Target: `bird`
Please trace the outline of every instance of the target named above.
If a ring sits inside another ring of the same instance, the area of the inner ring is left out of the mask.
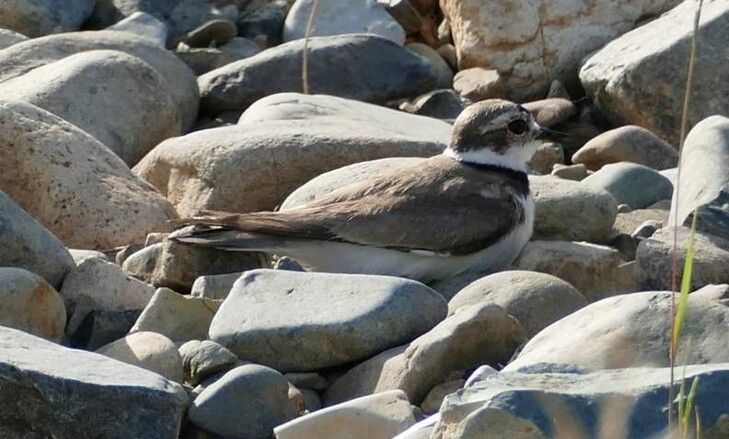
[[[469,270],[493,272],[503,269],[512,263],[532,236],[535,216],[534,203],[529,186],[527,163],[543,140],[560,140],[562,134],[539,126],[530,112],[520,105],[506,100],[492,99],[470,104],[455,120],[449,144],[442,154],[418,161],[411,166],[346,185],[291,210],[242,213],[206,211],[197,216],[181,220],[178,225],[191,226],[173,232],[168,238],[180,243],[199,245],[234,251],[260,251],[275,255],[291,257],[309,271],[397,276],[427,282],[452,277]]]

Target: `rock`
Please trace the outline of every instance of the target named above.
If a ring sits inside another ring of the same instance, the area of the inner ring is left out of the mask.
[[[624,203],[634,209],[643,209],[661,200],[670,199],[673,193],[673,186],[668,179],[649,167],[628,162],[621,162],[603,166],[600,170],[582,180],[581,184],[604,190],[611,194],[618,203]]]
[[[451,120],[455,120],[460,113],[465,109],[466,105],[462,99],[451,89],[434,90],[416,98],[410,103],[406,104],[404,108],[401,106],[401,110],[416,114],[440,119]]]
[[[329,382],[321,374],[313,372],[293,372],[284,374],[284,376],[288,382],[300,389],[307,389],[315,391],[322,391],[329,387]]]
[[[390,40],[372,35],[363,34],[310,38],[308,45],[308,83],[311,94],[326,94],[375,103],[418,95],[434,89],[438,74],[426,60]],[[204,110],[213,113],[244,109],[262,97],[282,92],[299,92],[302,88],[301,69],[301,56],[305,40],[296,40],[276,47],[250,58],[232,63],[201,76],[198,81],[201,92],[201,105]],[[277,74],[283,71],[291,72],[286,75]]]
[[[174,343],[165,336],[152,332],[137,332],[102,347],[95,352],[122,362],[137,366],[156,373],[173,382],[182,383],[183,379],[183,373],[182,360]]]
[[[195,280],[191,289],[190,296],[197,297],[212,299],[225,299],[228,295],[234,284],[244,273],[242,272],[224,274],[200,276]]]
[[[55,236],[36,221],[0,189],[0,266],[22,268],[43,277],[54,288],[60,288],[65,277],[75,266],[72,256],[63,244]]]
[[[72,249],[68,249],[68,250],[77,266],[80,263],[84,260],[90,258],[98,258],[104,260],[109,261],[108,257],[103,253],[98,251],[92,250]]]
[[[175,342],[181,342],[206,338],[210,324],[221,302],[204,298],[183,296],[167,288],[159,288],[154,294],[134,325],[129,332],[152,331],[163,335]]]
[[[4,0],[0,6],[0,27],[15,31],[32,38],[39,37],[47,34],[65,32],[78,30],[84,21],[91,13],[94,7],[95,0]]]
[[[393,390],[351,400],[290,421],[273,429],[277,439],[310,439],[327,438],[356,439],[389,439],[402,432],[415,423],[412,409],[405,393],[399,390]]]
[[[555,164],[551,172],[551,175],[564,179],[576,181],[580,181],[587,177],[588,173],[586,168],[584,164],[563,165]]]
[[[235,24],[227,20],[221,19],[215,19],[202,24],[194,29],[188,32],[180,38],[180,42],[184,43],[190,47],[201,47],[199,48],[221,45],[226,43],[237,35],[237,28]]]
[[[478,0],[441,0],[440,5],[445,17],[449,20],[458,55],[459,68],[485,67],[499,71],[504,77],[504,82],[515,98],[528,98],[545,94],[551,81],[556,78],[568,83],[574,81],[577,68],[585,56],[634,26],[646,17],[657,16],[677,4],[679,0],[645,0],[632,2],[630,9],[618,10],[608,3],[593,3],[582,0],[572,0],[545,8],[540,1],[521,2],[515,1],[491,3]]]
[[[562,165],[565,161],[565,156],[563,148],[560,144],[549,142],[542,142],[533,155],[528,164],[529,170],[534,173],[541,174],[549,174],[555,165]]]
[[[0,267],[0,326],[12,328],[53,341],[61,341],[66,321],[66,314],[62,299],[56,290],[41,277],[24,269],[8,267]]]
[[[431,437],[435,439],[473,439],[493,436],[498,437],[541,438],[567,435],[594,432],[611,437],[627,437],[642,438],[663,436],[668,426],[665,403],[668,399],[668,385],[671,375],[668,368],[631,368],[604,371],[584,372],[571,365],[548,364],[538,369],[496,374],[473,386],[448,396],[441,410],[441,417]],[[729,405],[714,389],[729,385],[729,365],[725,364],[687,365],[685,378],[687,384],[699,379],[693,407],[712,407],[712,413],[727,413]],[[722,437],[722,416],[708,415],[698,408],[695,416],[700,416],[702,436],[708,431],[716,431]],[[674,393],[678,395],[679,383],[675,383]],[[694,430],[693,420],[688,429]]]
[[[415,281],[384,276],[289,272],[274,270],[254,270],[246,273],[238,280],[212,321],[209,334],[211,339],[225,346],[241,358],[269,366],[281,371],[310,371],[364,359],[388,348],[408,342],[431,328],[446,315],[445,301],[434,291]],[[336,304],[346,303],[345,307]]]
[[[676,193],[680,200],[673,197],[669,224],[674,224],[673,221],[676,217],[679,223],[690,228],[693,217],[693,211],[697,210],[697,229],[729,240],[729,176],[726,171],[729,164],[729,118],[721,116],[712,116],[697,124],[689,133],[682,149],[682,173],[680,193]]]
[[[458,71],[456,49],[452,44],[444,44],[437,49],[437,53],[446,61],[453,71]]]
[[[650,208],[648,209],[639,209],[626,213],[619,213],[613,226],[613,231],[614,235],[623,234],[634,235],[637,229],[647,221],[652,221],[656,226],[657,224],[656,230],[668,223],[669,212],[667,210]]]
[[[547,99],[554,98],[561,98],[566,99],[571,101],[571,97],[564,84],[560,80],[556,79],[551,82],[547,95]]]
[[[274,209],[292,191],[317,175],[352,163],[392,156],[431,156],[444,151],[450,135],[450,125],[444,122],[404,113],[350,100],[327,96],[308,96],[297,94],[282,94],[260,100],[242,115],[240,125],[196,132],[161,143],[135,167],[135,172],[162,190],[173,200],[180,215],[192,215],[203,209],[245,212]],[[286,178],[282,178],[281,169],[286,169]]]
[[[446,396],[462,388],[466,381],[462,379],[457,380],[449,381],[436,386],[429,392],[421,405],[423,411],[427,414],[432,414],[438,412],[443,401]]]
[[[436,87],[440,89],[448,89],[452,88],[454,75],[453,71],[446,61],[440,56],[436,50],[426,44],[420,43],[408,43],[406,48],[427,59],[430,63],[433,69],[437,72],[438,76],[436,83]]]
[[[616,292],[621,291],[618,272],[620,261],[619,253],[615,250],[605,246],[586,243],[558,241],[536,241],[528,242],[520,256],[512,265],[512,269],[541,272],[555,276],[571,284],[591,302],[612,295]]]
[[[172,438],[177,437],[187,401],[187,397],[182,387],[150,372],[92,353],[66,348],[16,330],[0,327],[0,400],[4,409],[0,418],[0,436],[9,437],[55,436],[59,437],[104,437],[109,438],[148,437]],[[73,414],[73,416],[62,416],[58,414]]]
[[[310,34],[315,37],[362,33],[373,34],[393,41],[398,44],[403,44],[405,40],[405,32],[401,25],[375,0],[355,1],[327,0],[319,0]],[[286,17],[283,30],[283,42],[305,38],[306,32],[314,0],[296,0]]]
[[[672,228],[664,228],[657,231],[651,238],[641,241],[637,249],[636,258],[638,265],[638,276],[641,287],[651,289],[670,289],[673,264],[672,250],[674,241]],[[729,240],[712,235],[697,232],[695,236],[691,289],[695,289],[708,284],[729,283],[729,273],[726,268],[729,263]],[[684,265],[685,257],[690,237],[690,229],[683,227],[679,227],[676,241],[677,265],[680,270]]]
[[[136,321],[141,313],[143,309],[119,310],[109,310],[95,309],[83,314],[77,314],[83,316],[80,320],[76,320],[72,317],[66,327],[66,333],[68,340],[68,344],[73,347],[88,350],[96,350],[103,346],[113,342],[126,336],[128,332]]]
[[[498,98],[504,98],[506,93],[502,79],[498,71],[477,67],[459,70],[453,78],[453,88],[460,96],[473,102],[489,99]]]
[[[715,285],[711,284],[697,290],[692,293],[692,298],[703,298],[709,300],[713,300],[717,301],[725,306],[729,306],[729,285],[725,284]]]
[[[323,409],[323,404],[321,398],[317,392],[312,390],[306,389],[300,389],[304,399],[304,407],[306,412],[311,413]]]
[[[487,276],[476,281],[462,290],[449,301],[449,316],[466,306],[492,304],[500,306],[509,314],[515,317],[521,325],[529,339],[545,327],[554,322],[585,306],[587,302],[580,292],[568,283],[556,277],[542,273],[523,271],[505,271]]]
[[[635,229],[635,230],[630,236],[638,239],[642,239],[649,238],[658,230],[663,227],[663,223],[659,221],[648,220],[643,223]]]
[[[567,99],[561,98],[549,98],[542,100],[534,101],[523,104],[524,108],[531,112],[540,126],[549,128],[567,121],[577,115],[577,108],[572,102]]]
[[[293,414],[288,399],[288,384],[280,373],[267,367],[251,364],[237,367],[228,372],[219,379],[206,387],[190,404],[188,414],[190,421],[197,426],[216,434],[228,437],[252,439],[267,439],[271,437],[273,428],[291,418]]]
[[[236,61],[250,57],[259,53],[260,49],[258,45],[251,40],[240,38],[234,38],[224,45],[217,48],[191,48],[183,44],[178,45],[175,51],[176,55],[186,63],[193,71],[196,75],[200,75]]]
[[[0,93],[4,98],[26,102],[53,113],[92,135],[131,166],[137,162],[158,143],[167,138],[180,135],[182,131],[181,117],[169,90],[169,83],[151,66],[139,58],[117,51],[99,50],[79,53],[35,69],[23,75],[0,83]]]
[[[4,165],[4,171],[0,176],[0,188],[69,247],[92,249],[105,249],[143,240],[148,232],[169,229],[167,221],[176,216],[172,206],[151,186],[130,172],[125,163],[94,138],[73,125],[52,114],[26,103],[0,101],[0,124],[4,124],[0,136],[0,160]],[[3,51],[11,50],[25,43],[21,43]]]
[[[388,13],[400,24],[407,35],[417,33],[423,25],[423,20],[419,11],[410,0],[377,0],[377,3],[384,6]]]
[[[130,256],[124,263],[122,267],[125,272],[158,287],[166,287],[180,291],[189,291],[193,283],[199,276],[228,273],[235,273],[256,268],[267,267],[268,263],[262,254],[255,252],[230,252],[214,248],[180,244],[170,240],[166,240],[162,243],[154,244]]]
[[[28,40],[28,37],[20,33],[7,29],[0,28],[0,50],[1,50],[10,46],[17,43]]]
[[[640,292],[607,298],[592,304],[566,317],[546,328],[529,341],[515,360],[502,371],[514,371],[544,363],[570,363],[589,370],[630,367],[668,367],[667,355],[670,336],[670,319],[666,317],[670,311],[671,301],[671,292]],[[726,362],[729,357],[729,340],[725,338],[726,320],[729,316],[729,309],[718,303],[689,295],[685,322],[683,326],[682,341],[677,358],[686,358],[685,364],[697,364]],[[699,343],[685,343],[688,338],[702,341]]]
[[[275,2],[256,8],[248,8],[239,15],[237,25],[240,37],[249,38],[255,41],[263,48],[268,48],[278,45],[282,42],[284,22],[287,11]]]
[[[580,76],[584,86],[600,107],[614,121],[622,121],[646,127],[675,145],[678,141],[683,102],[683,93],[671,93],[667,90],[678,89],[683,90],[685,86],[685,71],[681,72],[681,66],[685,69],[692,42],[695,3],[684,2],[669,13],[652,22],[624,35],[607,45],[588,60],[581,69]],[[698,31],[702,44],[697,48],[692,93],[692,105],[689,114],[689,125],[713,114],[725,114],[728,110],[721,85],[727,75],[726,67],[715,54],[723,45],[723,31],[729,19],[729,11],[723,3],[710,2],[702,9],[701,22]],[[615,68],[616,59],[620,59],[620,68]]]
[[[139,37],[146,38],[160,46],[165,47],[168,36],[168,28],[166,24],[153,16],[144,12],[135,12],[113,25],[108,27],[107,30],[119,31],[131,33]]]
[[[183,344],[179,349],[179,353],[182,359],[185,381],[193,385],[197,384],[208,376],[212,374],[231,367],[238,361],[238,357],[227,349],[219,344],[209,340],[192,340]]]
[[[183,131],[191,127],[197,116],[199,99],[198,89],[193,73],[176,57],[163,48],[145,38],[125,32],[113,31],[85,32],[67,33],[37,38],[16,44],[0,52],[0,82],[22,75],[34,69],[80,52],[95,50],[114,50],[123,52],[141,59],[154,68],[169,84],[166,88],[174,102],[181,118]]]
[[[662,140],[646,129],[633,125],[627,125],[603,133],[589,141],[573,155],[572,162],[578,164],[584,164],[589,170],[597,170],[606,165],[625,161],[640,164],[658,170],[662,170],[676,167],[678,162],[678,153],[675,148]]]
[[[549,176],[529,176],[530,188],[535,200],[535,221],[534,234],[535,238],[598,242],[604,241],[608,236],[617,214],[617,204],[615,200],[608,192],[578,183]]]
[[[387,390],[400,389],[406,393],[413,404],[420,404],[433,387],[444,382],[463,377],[466,371],[482,364],[505,364],[525,338],[523,330],[517,321],[498,306],[480,304],[463,308],[411,343],[385,351],[354,367],[331,385],[324,395],[327,405],[356,397]]]
[[[128,257],[137,252],[145,247],[143,244],[137,244],[132,244],[121,247],[122,248],[116,252],[115,256],[114,261],[117,265],[122,266],[124,262]]]

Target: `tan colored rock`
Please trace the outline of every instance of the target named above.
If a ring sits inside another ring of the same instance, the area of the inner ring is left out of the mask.
[[[506,97],[506,93],[502,78],[496,70],[490,70],[485,68],[476,67],[459,70],[453,78],[453,88],[460,96],[473,102],[489,99]]]
[[[339,404],[293,420],[274,428],[275,439],[319,439],[326,438],[349,439],[389,439],[405,430],[415,423],[412,409],[405,393],[400,390],[392,390],[359,398]]]
[[[99,348],[96,352],[119,361],[137,366],[156,373],[171,381],[182,383],[183,379],[183,367],[182,360],[174,343],[165,336],[152,332],[137,332]]]
[[[562,165],[555,164],[551,172],[551,175],[564,179],[576,181],[580,181],[587,177],[588,173],[586,168],[584,164]]]
[[[650,209],[638,209],[625,213],[619,213],[616,218],[613,228],[613,235],[624,234],[632,235],[640,226],[648,221],[655,221],[663,225],[667,225],[669,218],[669,210],[649,208]]]
[[[550,98],[524,103],[522,106],[532,113],[539,125],[545,127],[549,128],[564,122],[577,115],[577,108],[572,102],[567,99],[561,98]]]
[[[538,147],[528,164],[529,169],[532,173],[544,175],[549,174],[555,165],[562,165],[565,161],[565,156],[563,148],[560,144],[549,142],[543,142]]]
[[[461,389],[465,383],[465,379],[460,379],[456,380],[450,381],[435,386],[428,394],[421,405],[423,412],[427,414],[430,414],[438,412],[444,398],[449,394]]]
[[[17,329],[52,341],[60,341],[63,335],[63,330],[66,323],[66,312],[63,301],[57,291],[40,276],[20,268],[0,267],[0,326]]]
[[[633,125],[628,125],[604,132],[588,142],[573,155],[572,162],[578,164],[584,164],[589,170],[597,170],[605,165],[625,161],[641,164],[657,170],[662,170],[676,167],[678,163],[678,153],[676,149],[646,129]]]
[[[141,242],[149,232],[168,230],[167,220],[175,217],[174,209],[153,187],[130,172],[125,163],[93,137],[54,115],[29,104],[9,101],[0,103],[0,160],[4,169],[0,176],[0,188],[69,247],[92,249],[106,249],[135,242]]]

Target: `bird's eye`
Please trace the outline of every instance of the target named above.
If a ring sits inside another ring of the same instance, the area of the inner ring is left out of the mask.
[[[521,119],[517,119],[507,124],[506,129],[511,133],[515,135],[523,135],[527,130],[527,123]]]

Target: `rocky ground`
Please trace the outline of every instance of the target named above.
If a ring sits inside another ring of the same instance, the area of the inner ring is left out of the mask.
[[[696,0],[605,1],[317,0],[311,40],[303,42],[313,0],[5,0],[0,7],[0,438],[75,438],[408,439],[565,437],[648,438],[665,433],[669,382],[667,363],[670,326],[671,251],[675,236],[682,268],[694,211],[699,212],[691,293],[678,358],[686,381],[700,378],[694,401],[704,438],[729,438],[729,68],[727,42],[729,2],[704,0],[686,137],[678,170],[681,119]],[[501,273],[472,272],[428,284],[392,277],[303,272],[295,260],[178,245],[166,239],[171,220],[209,209],[239,212],[293,208],[337,187],[441,153],[448,143],[453,119],[471,102],[500,97],[524,103],[541,124],[571,135],[563,144],[544,143],[532,160],[530,181],[536,204],[535,234],[511,268]],[[308,50],[308,94],[302,94],[302,57]]]

